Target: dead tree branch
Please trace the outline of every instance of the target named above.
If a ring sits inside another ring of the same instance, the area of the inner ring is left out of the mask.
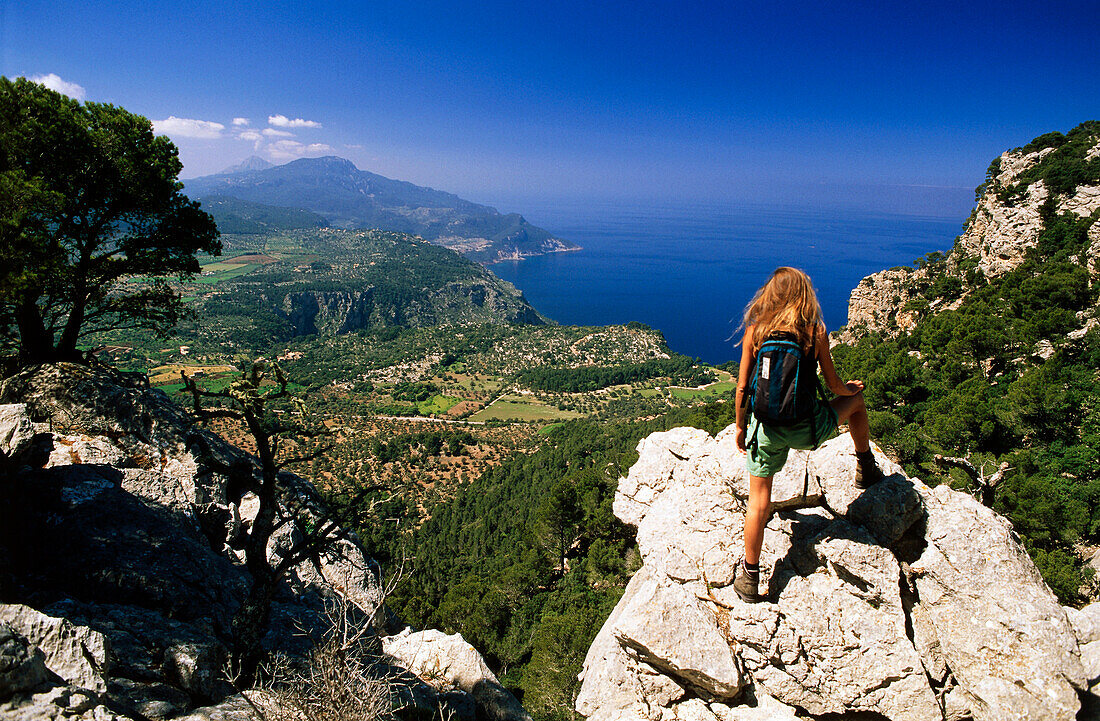
[[[984,462],[980,468],[975,466],[969,458],[944,456],[937,453],[934,457],[936,463],[946,468],[954,467],[963,471],[978,488],[983,506],[992,507],[995,499],[995,489],[1004,479],[1007,472],[1013,470],[1007,462],[1002,462],[992,474],[986,475]]]

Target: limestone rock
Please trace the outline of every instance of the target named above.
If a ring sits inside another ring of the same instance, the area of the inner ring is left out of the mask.
[[[250,711],[221,701],[234,691],[221,677],[232,640],[232,618],[248,592],[252,578],[235,552],[255,515],[245,494],[258,466],[248,454],[194,424],[164,393],[149,388],[145,377],[97,367],[60,363],[28,368],[0,382],[0,436],[7,443],[4,454],[21,453],[15,464],[4,463],[4,503],[0,504],[0,553],[5,599],[35,606],[0,606],[0,620],[8,619],[33,641],[19,657],[17,644],[5,649],[0,674],[15,673],[9,687],[24,689],[3,703],[0,718],[111,720],[127,709],[144,718],[244,718]],[[380,628],[390,617],[381,605],[378,568],[348,532],[340,540],[294,567],[276,591],[264,646],[303,659],[312,647],[303,629],[317,637],[326,626],[325,605],[335,596],[349,601],[357,617]],[[488,718],[525,718],[518,701],[488,678],[465,691],[439,694],[420,684],[433,716],[443,701],[449,710],[478,706]],[[292,474],[280,475],[280,503],[316,515],[322,511],[315,489]],[[47,690],[25,689],[36,659],[56,685]],[[285,552],[284,537],[277,536],[270,550]],[[33,463],[22,448],[31,444]]]
[[[766,668],[754,671],[754,677],[774,698],[817,714],[872,710],[892,719],[938,719],[941,713],[917,653],[906,634],[906,620],[899,592],[900,568],[892,555],[865,530],[840,519],[824,529],[806,543],[820,566],[808,575],[792,575],[776,601],[783,614]],[[804,658],[796,650],[806,649]]]
[[[16,693],[30,690],[48,683],[51,674],[45,663],[44,653],[5,622],[0,622],[0,700],[6,700]]]
[[[693,482],[673,484],[654,501],[638,525],[637,540],[643,560],[657,571],[679,580],[700,580],[705,576],[712,584],[725,585],[732,581],[737,562],[741,555],[743,522],[743,505],[729,489],[728,485],[713,477],[693,478]]]
[[[120,700],[125,706],[150,719],[157,721],[176,718],[192,706],[191,700],[188,694],[175,687],[160,682],[141,682],[123,678],[112,679],[110,686],[111,697]]]
[[[493,721],[530,721],[529,717],[514,696],[503,687],[476,650],[458,634],[448,635],[436,630],[414,632],[407,628],[403,633],[381,639],[384,652],[429,685],[441,691],[456,689],[470,694],[485,716]]]
[[[34,435],[34,429],[25,404],[17,403],[0,405],[0,457],[14,458],[22,453],[30,444]]]
[[[176,719],[176,721],[254,721],[256,715],[251,704],[239,695],[235,695],[215,704],[194,709],[190,713]],[[264,699],[251,699],[262,708],[267,708],[264,704]]]
[[[1000,199],[999,191],[1016,183],[1022,174],[1040,162],[1054,148],[1045,148],[1034,152],[1015,150],[1003,153],[999,159],[999,172],[980,199],[962,234],[946,260],[946,272],[963,277],[959,266],[964,260],[976,262],[977,269],[987,278],[999,277],[1018,267],[1036,244],[1042,228],[1041,208],[1051,194],[1041,178],[1028,186],[1022,196],[1006,202]],[[853,342],[867,332],[878,332],[894,338],[911,330],[925,313],[956,308],[959,300],[924,309],[907,307],[908,302],[918,297],[917,288],[929,280],[930,273],[927,268],[915,269],[902,267],[883,271],[864,278],[850,296],[847,325],[840,338],[845,342]],[[1053,198],[1057,213],[1069,212],[1085,218],[1100,209],[1100,186],[1082,184],[1068,194]],[[1100,238],[1100,224],[1093,223],[1089,235],[1095,240]],[[1095,251],[1089,250],[1090,258],[1098,257]]]
[[[647,664],[627,655],[614,636],[615,625],[624,614],[624,609],[651,584],[657,582],[653,573],[644,565],[629,582],[622,597],[594,640],[586,656],[580,676],[583,682],[575,704],[576,711],[595,721],[628,721],[642,719],[649,721],[660,721],[662,710],[684,696],[684,689],[674,681]]]
[[[721,700],[736,698],[743,685],[742,671],[718,623],[714,611],[704,606],[697,598],[681,585],[658,576],[637,591],[613,628],[615,638],[628,654],[650,665],[682,686],[693,688],[707,698]]]
[[[919,486],[927,513],[927,547],[911,570],[927,620],[934,630],[945,660],[961,687],[976,701],[973,710],[977,719],[1073,719],[1080,708],[1076,690],[1086,686],[1077,640],[1063,610],[1004,519],[966,495],[941,486],[933,490]]]
[[[74,625],[66,619],[49,616],[26,606],[15,604],[0,604],[0,620],[25,637],[44,653],[46,666],[68,684],[100,694],[106,691],[107,686],[105,677],[110,671],[114,661],[109,641],[103,634],[83,626]]]
[[[711,440],[710,434],[699,429],[684,427],[661,433],[655,433],[642,440],[639,446],[639,460],[621,482],[614,498],[614,512],[624,522],[636,526],[652,504],[662,493],[671,479],[673,470],[682,462],[692,457],[701,446]]]
[[[812,455],[811,470],[824,490],[825,504],[831,511],[865,527],[882,545],[891,546],[923,516],[922,500],[911,481],[907,479],[899,466],[878,449],[874,447],[876,461],[885,476],[884,480],[868,489],[860,489],[855,486],[856,461],[855,450],[848,434],[827,442]]]
[[[592,720],[707,720],[858,716],[913,721],[1071,718],[1078,708],[1077,691],[1100,679],[1100,611],[1063,611],[1005,521],[967,496],[944,487],[931,490],[875,450],[886,479],[868,490],[854,488],[855,457],[847,434],[810,453],[791,454],[785,474],[784,506],[776,508],[765,529],[760,575],[767,600],[745,605],[729,586],[742,551],[743,515],[748,493],[742,460],[728,431],[712,439],[694,429],[675,429],[641,441],[638,461],[622,481],[615,508],[623,519],[636,525],[643,564],[587,652],[576,709]]]
[[[701,698],[693,698],[668,708],[661,716],[661,721],[718,721],[718,717]]]
[[[709,704],[709,708],[720,721],[797,721],[796,709],[780,702],[764,692],[757,690],[751,704],[743,704],[732,706],[716,703]]]
[[[37,693],[17,695],[0,705],[0,718],[26,721],[138,721],[138,719],[122,713],[117,713],[103,704],[89,691],[68,686],[58,685]]]
[[[1069,607],[1063,607],[1079,644],[1083,645],[1100,640],[1100,602],[1095,602],[1080,609]]]

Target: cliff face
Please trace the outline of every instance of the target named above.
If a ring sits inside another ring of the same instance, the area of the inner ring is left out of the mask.
[[[775,512],[766,529],[761,564],[766,603],[742,603],[731,587],[741,552],[747,477],[731,432],[712,436],[689,427],[651,435],[639,444],[639,460],[620,481],[613,510],[622,521],[635,526],[643,563],[592,645],[585,660],[577,710],[594,721],[638,719],[712,721],[848,717],[912,720],[1074,719],[1100,672],[1099,605],[1080,611],[1061,607],[1005,520],[970,497],[944,486],[931,489],[876,452],[889,478],[862,493],[854,489],[855,456],[848,436],[830,441],[815,453],[795,452],[772,486]]]
[[[233,617],[251,587],[251,577],[243,564],[243,538],[257,511],[256,497],[233,483],[229,471],[256,467],[249,455],[193,424],[163,392],[149,389],[145,376],[64,364],[37,367],[0,381],[0,477],[0,719],[168,719],[246,719],[247,707],[225,680]],[[352,533],[294,567],[277,592],[264,645],[301,661],[312,647],[301,631],[316,635],[326,627],[325,604],[337,598],[346,601],[356,621],[370,628],[380,649],[383,635],[401,628],[384,610],[379,567],[360,548]],[[435,717],[443,707],[466,719],[489,708],[499,718],[526,719],[519,705],[484,669],[477,652],[457,636],[443,638],[426,660],[395,652],[378,659],[380,668],[399,682],[393,689],[406,718]],[[286,473],[281,478],[283,503],[319,503],[309,483]],[[271,537],[267,556],[277,563],[302,531],[289,522]]]
[[[1056,213],[1070,213],[1083,218],[1095,215],[1100,209],[1100,183],[1082,183],[1051,192],[1041,172],[1044,164],[1064,162],[1055,147],[1025,148],[1005,152],[993,163],[974,212],[945,260],[946,268],[934,270],[965,280],[968,271],[977,271],[986,280],[1000,277],[1021,265],[1029,249],[1035,246],[1043,229],[1042,208],[1049,199]],[[880,272],[864,278],[851,294],[846,328],[841,337],[842,342],[853,342],[866,333],[881,333],[888,337],[895,337],[912,329],[924,314],[956,307],[962,299],[934,304],[928,309],[912,307],[911,301],[919,300],[923,289],[929,285],[933,269],[928,267],[917,269],[903,267]],[[1078,164],[1100,163],[1100,130],[1085,130],[1087,148]],[[1091,242],[1085,262],[1093,270],[1100,259],[1100,223],[1094,223],[1088,233]]]
[[[410,289],[396,296],[391,288],[380,291],[372,286],[360,291],[304,291],[287,293],[280,310],[284,317],[292,324],[297,335],[316,334],[338,334],[381,327],[422,327],[483,321],[512,324],[543,324],[545,320],[510,286],[498,280],[494,283],[471,281],[453,281],[436,288]]]

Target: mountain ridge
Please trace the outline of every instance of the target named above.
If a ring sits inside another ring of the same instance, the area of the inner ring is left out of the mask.
[[[196,198],[213,195],[230,196],[246,201],[285,208],[302,208],[325,217],[331,226],[339,228],[375,228],[412,234],[460,252],[483,263],[574,250],[579,248],[530,223],[518,213],[500,213],[497,209],[466,200],[452,193],[393,179],[360,169],[349,160],[334,155],[316,158],[302,158],[280,165],[257,169],[240,169],[185,181],[185,192]]]

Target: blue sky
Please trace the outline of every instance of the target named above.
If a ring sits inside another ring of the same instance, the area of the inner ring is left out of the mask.
[[[538,2],[190,2],[8,2],[0,3],[0,73],[45,78],[90,100],[111,102],[148,116],[178,143],[187,177],[213,172],[255,153],[277,162],[303,155],[334,154],[350,158],[361,168],[491,202],[522,202],[522,198],[607,198],[861,205],[873,209],[964,216],[988,162],[1003,150],[1099,116],[1100,2],[1004,3]]]

